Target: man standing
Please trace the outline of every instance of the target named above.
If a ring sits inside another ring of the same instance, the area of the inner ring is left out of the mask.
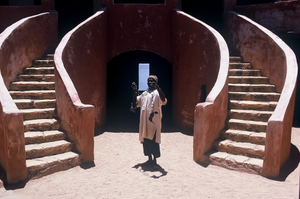
[[[160,150],[159,145],[161,141],[161,123],[162,115],[161,106],[166,104],[167,100],[164,94],[161,90],[157,83],[158,83],[158,79],[156,75],[152,75],[148,77],[148,89],[141,94],[142,95],[137,96],[137,86],[135,82],[132,83],[133,97],[133,102],[130,109],[134,113],[137,106],[141,108],[140,113],[139,136],[140,141],[143,145],[144,155],[148,156],[148,160],[145,164],[152,164],[155,166],[157,165],[156,158],[160,157]]]

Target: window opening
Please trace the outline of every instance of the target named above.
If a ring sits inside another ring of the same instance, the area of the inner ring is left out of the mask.
[[[148,86],[147,84],[147,80],[149,76],[150,70],[150,64],[148,63],[139,63],[138,74],[139,81],[138,84],[138,91],[143,91],[147,90]]]

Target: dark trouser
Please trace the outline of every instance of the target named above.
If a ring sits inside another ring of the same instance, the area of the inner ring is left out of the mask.
[[[146,156],[150,156],[151,154],[156,158],[160,157],[160,148],[159,144],[155,142],[156,137],[156,133],[155,132],[154,138],[152,140],[144,138],[143,147],[145,157]]]

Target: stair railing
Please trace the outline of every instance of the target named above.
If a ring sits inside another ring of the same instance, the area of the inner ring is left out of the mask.
[[[15,80],[17,74],[21,73],[24,68],[31,66],[32,60],[40,57],[54,46],[57,38],[57,13],[42,13],[42,14],[31,16],[18,21],[7,28],[0,34],[0,67],[1,71],[0,82],[0,163],[6,173],[6,180],[9,184],[17,182],[26,178],[28,174],[26,164],[25,141],[24,135],[23,116],[22,112],[17,107],[7,89],[11,81]]]
[[[282,93],[273,114],[268,120],[265,145],[265,151],[262,174],[268,177],[277,177],[279,174],[281,166],[286,162],[290,155],[291,139],[291,132],[295,100],[296,85],[298,70],[296,58],[294,53],[280,38],[270,31],[248,18],[235,12],[230,12],[227,16],[227,25],[226,30],[228,30],[228,42],[231,47],[230,49],[235,52],[240,54],[246,62],[251,62],[254,69],[261,69],[264,76],[268,76],[271,84],[275,84],[277,92]]]
[[[214,58],[219,60],[219,70],[216,82],[206,98],[205,102],[197,104],[194,111],[194,128],[193,151],[193,159],[197,162],[201,164],[208,164],[209,160],[206,153],[213,147],[214,140],[220,137],[220,131],[224,128],[228,110],[228,82],[229,60],[229,51],[226,43],[222,36],[215,30],[209,26],[203,23],[203,24],[214,36],[217,42],[219,51],[219,57]]]
[[[80,152],[80,156],[83,162],[90,162],[94,160],[94,143],[95,113],[95,109],[93,105],[83,104],[80,99],[79,95],[65,67],[66,60],[69,60],[68,56],[66,52],[69,46],[68,45],[73,42],[72,39],[73,34],[82,26],[88,21],[93,18],[101,14],[103,12],[99,11],[88,19],[80,24],[70,31],[65,35],[56,49],[54,57],[55,65],[55,86],[56,94],[57,112],[60,119],[63,130],[67,133],[68,137],[71,141],[75,143],[76,149]]]

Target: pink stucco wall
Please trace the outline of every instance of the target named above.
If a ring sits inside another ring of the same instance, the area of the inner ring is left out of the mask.
[[[235,11],[248,17],[272,31],[277,32],[283,31],[284,32],[290,31],[294,31],[294,33],[300,33],[300,19],[299,21],[300,13],[300,1],[295,0],[293,1],[285,1],[273,3],[265,4],[260,4],[248,6],[240,6],[235,8],[234,11]]]
[[[27,17],[38,14],[44,12],[48,12],[53,9],[54,9],[54,0],[41,0],[41,5],[23,6],[0,6],[0,33],[7,27],[21,19]]]
[[[206,85],[207,93],[211,91],[217,78],[220,65],[220,52],[217,40],[208,28],[192,17],[173,9],[177,4],[177,0],[169,1],[165,4],[150,5],[132,4],[113,4],[112,1],[102,2],[107,7],[101,15],[83,23],[75,30],[71,34],[70,39],[64,50],[63,59],[64,66],[69,74],[83,103],[94,105],[96,118],[95,123],[96,128],[102,127],[105,121],[106,93],[106,63],[116,56],[127,51],[134,50],[145,50],[153,52],[162,56],[172,64],[173,76],[173,119],[177,126],[192,130],[194,122],[194,110],[201,97],[201,86]]]
[[[91,104],[95,106],[95,113],[96,117],[95,122],[96,128],[105,125],[106,103],[106,86],[107,54],[107,11],[101,11],[101,15],[99,11],[96,16],[92,17],[76,27],[72,32],[72,36],[68,41],[64,49],[63,58],[64,66],[71,78],[82,102],[86,104]]]
[[[283,88],[284,84],[286,80],[286,68],[282,66],[286,66],[285,56],[285,52],[275,43],[273,37],[267,36],[265,32],[260,30],[262,29],[269,31],[260,25],[254,22],[249,23],[246,17],[242,15],[238,17],[238,14],[231,14],[226,15],[228,16],[227,21],[228,22],[227,29],[227,39],[229,47],[233,54],[242,56],[244,61],[251,62],[253,69],[261,69],[263,75],[269,77],[271,84],[276,84],[276,92],[281,92]],[[274,38],[280,40],[276,35],[272,34]]]
[[[173,62],[172,60],[173,68],[173,117],[174,123],[178,124],[182,127],[192,129],[194,124],[194,111],[196,104],[200,102],[201,94],[201,86],[205,85],[208,94],[211,91],[217,78],[220,65],[220,52],[218,42],[211,30],[200,21],[182,12],[177,11],[173,11],[173,36],[172,40],[173,44]]]
[[[290,152],[291,132],[295,99],[295,92],[298,70],[297,61],[294,53],[283,41],[270,31],[246,17],[233,12],[227,14],[227,40],[232,49],[241,55],[246,62],[251,62],[254,68],[262,70],[263,75],[268,76],[271,83],[276,85],[277,92],[282,93],[274,112],[268,121],[263,168],[263,175],[271,177],[275,177],[279,175],[280,167],[285,163],[289,156]]]
[[[173,78],[177,80],[173,82],[173,86],[178,90],[173,96],[176,102],[174,112],[175,121],[183,125],[191,125],[194,131],[193,148],[193,159],[197,162],[208,163],[208,157],[204,154],[212,148],[213,141],[219,137],[220,131],[224,128],[227,115],[228,97],[228,82],[229,52],[226,43],[222,36],[212,28],[198,20],[187,15],[181,12],[176,12],[178,19],[176,25],[174,42],[180,45],[176,45],[175,52],[173,56],[175,59],[173,64],[174,70]],[[200,91],[201,85],[206,85],[208,95],[205,102],[200,103]]]
[[[69,139],[74,142],[78,151],[80,152],[84,162],[93,161],[94,157],[94,144],[93,146],[94,129],[103,126],[105,122],[106,104],[106,65],[107,61],[106,57],[107,41],[107,15],[106,11],[99,11],[80,24],[64,36],[55,52],[56,78],[56,88],[57,110],[59,116],[61,120],[63,129],[67,132]]]
[[[0,120],[0,164],[5,169],[8,183],[13,183],[26,178],[27,174],[25,148],[23,120],[23,116],[16,106],[7,90],[10,82],[16,78],[17,74],[21,72],[26,67],[30,66],[32,60],[40,57],[44,54],[52,50],[57,40],[57,13],[45,13],[25,18],[8,27],[5,31],[0,34],[0,61],[1,65],[0,90],[0,101],[1,105]]]
[[[110,60],[119,54],[127,51],[136,49],[143,50],[147,50],[159,54],[170,62],[171,62],[172,58],[171,46],[172,42],[171,32],[172,28],[172,18],[171,14],[172,8],[172,1],[168,1],[166,5],[162,4],[153,5],[153,4],[140,5],[136,4],[113,4],[111,0],[107,5],[108,15],[108,29],[109,35],[108,39],[109,43],[108,48],[108,60]]]

